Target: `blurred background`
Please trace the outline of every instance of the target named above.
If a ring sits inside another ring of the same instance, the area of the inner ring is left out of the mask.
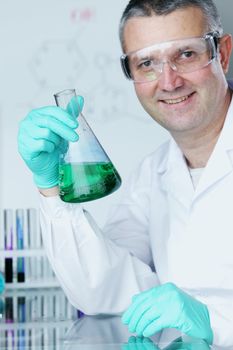
[[[163,141],[168,137],[167,133],[146,114],[138,102],[131,82],[127,81],[121,72],[119,60],[121,52],[118,36],[118,25],[121,14],[128,1],[124,0],[113,1],[105,0],[43,0],[38,1],[25,0],[17,1],[9,0],[1,3],[0,20],[1,25],[0,36],[1,45],[0,84],[0,199],[0,208],[25,208],[38,206],[38,193],[33,183],[31,174],[27,169],[17,152],[17,134],[19,122],[31,109],[47,105],[55,104],[53,94],[67,88],[76,88],[77,92],[84,96],[85,102],[83,113],[123,179],[123,186],[128,176],[143,157],[154,150]],[[119,199],[122,189],[105,198],[85,204],[100,225],[104,223],[108,210]],[[222,17],[225,32],[232,33],[232,0],[215,0]],[[228,75],[233,78],[233,61]]]

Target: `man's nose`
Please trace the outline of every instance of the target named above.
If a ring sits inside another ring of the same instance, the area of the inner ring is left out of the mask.
[[[176,70],[176,67],[169,62],[167,61],[160,64],[162,64],[161,71],[161,73],[158,79],[159,86],[161,90],[172,91],[179,87],[183,85],[183,80],[182,78]]]

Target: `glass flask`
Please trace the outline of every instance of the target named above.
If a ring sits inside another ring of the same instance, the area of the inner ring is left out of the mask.
[[[78,104],[75,89],[66,89],[54,95],[57,106],[61,107],[69,113],[73,118],[77,118],[79,124],[77,130],[79,137],[78,142],[68,142],[64,140],[60,150],[59,161],[59,194],[61,199],[66,202],[73,203],[80,203],[101,198],[110,194],[117,190],[121,184],[121,179],[117,171],[85,119]]]

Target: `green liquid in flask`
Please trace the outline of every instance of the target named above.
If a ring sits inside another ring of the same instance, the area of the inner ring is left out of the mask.
[[[105,196],[110,194],[115,191],[120,187],[121,183],[121,179],[118,173],[115,168],[111,162],[100,162],[96,163],[69,163],[59,166],[59,178],[60,196],[63,201],[73,203],[80,203],[97,199]]]

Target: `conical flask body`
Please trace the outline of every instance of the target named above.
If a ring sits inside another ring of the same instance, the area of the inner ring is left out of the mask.
[[[64,142],[61,148],[59,160],[59,194],[61,199],[66,202],[73,203],[80,203],[90,201],[101,198],[110,194],[117,190],[121,184],[121,179],[116,169],[85,119],[82,113],[79,113],[77,106],[77,101],[75,90],[65,90],[60,93],[56,94],[55,98],[58,105],[63,108],[76,118],[78,113],[78,121],[79,125],[77,131],[80,139],[76,142]]]

